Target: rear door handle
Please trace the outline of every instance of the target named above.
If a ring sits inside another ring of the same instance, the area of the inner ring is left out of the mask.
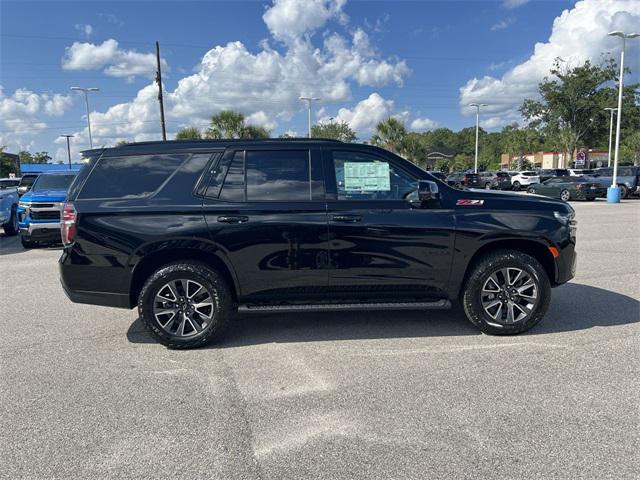
[[[250,218],[247,216],[221,216],[217,217],[217,222],[224,223],[234,224],[247,222]]]
[[[332,220],[337,222],[352,223],[361,222],[362,220],[362,216],[358,215],[332,215]]]

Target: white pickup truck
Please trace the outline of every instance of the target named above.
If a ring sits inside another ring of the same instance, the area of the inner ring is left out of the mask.
[[[5,235],[10,236],[16,235],[18,232],[17,221],[17,216],[16,212],[18,204],[18,195],[17,188],[19,183],[19,179],[7,178],[0,178],[0,225],[4,230]]]

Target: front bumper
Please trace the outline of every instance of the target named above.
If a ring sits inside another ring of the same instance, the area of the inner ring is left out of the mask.
[[[54,229],[59,237],[60,235],[60,222],[31,222],[27,224],[19,224],[20,233],[30,235],[34,234],[34,232],[45,230],[49,231],[50,230],[52,234]]]

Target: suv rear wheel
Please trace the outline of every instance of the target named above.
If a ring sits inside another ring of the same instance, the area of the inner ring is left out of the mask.
[[[138,309],[140,317],[148,332],[160,343],[170,348],[181,349],[198,347],[208,344],[221,337],[232,314],[232,297],[224,279],[216,272],[205,265],[197,262],[184,261],[167,265],[156,271],[145,283],[139,296]]]
[[[627,199],[629,195],[629,189],[624,185],[619,185],[620,191],[620,198],[623,199]]]
[[[526,331],[536,325],[543,317],[547,311],[550,299],[550,283],[545,271],[538,261],[529,255],[513,250],[501,250],[490,253],[483,257],[474,265],[466,282],[462,296],[463,307],[469,320],[483,332],[488,334],[503,335],[515,334]]]

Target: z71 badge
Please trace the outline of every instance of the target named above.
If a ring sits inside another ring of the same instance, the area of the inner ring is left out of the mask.
[[[485,200],[475,199],[458,199],[456,203],[457,206],[479,206],[483,205],[484,201]]]

